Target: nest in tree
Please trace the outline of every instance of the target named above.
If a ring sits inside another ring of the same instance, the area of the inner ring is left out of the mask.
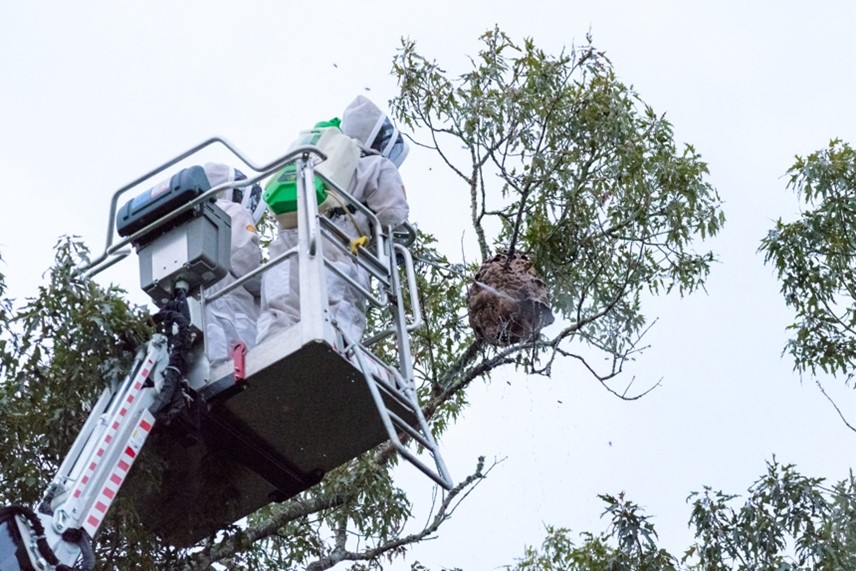
[[[549,305],[546,284],[536,271],[528,257],[514,252],[510,257],[505,253],[500,253],[483,264],[476,274],[467,296],[470,325],[479,338],[492,345],[504,346],[536,337],[541,329],[555,321]]]

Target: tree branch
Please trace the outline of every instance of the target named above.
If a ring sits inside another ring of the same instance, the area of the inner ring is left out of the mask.
[[[823,395],[830,403],[834,408],[845,425],[851,430],[856,432],[856,427],[855,427],[849,423],[838,406],[831,397],[827,394],[820,381],[816,380],[816,384]]]
[[[444,499],[431,522],[418,532],[402,537],[396,538],[373,548],[360,552],[353,552],[342,549],[336,549],[328,555],[311,563],[306,567],[306,571],[323,571],[332,567],[342,561],[371,561],[388,552],[422,540],[437,530],[443,523],[449,519],[456,508],[496,464],[492,465],[486,473],[484,469],[484,458],[480,456],[475,472],[453,488]],[[460,498],[456,500],[460,494],[464,494]]]
[[[471,216],[473,225],[476,232],[483,262],[487,260],[489,256],[489,250],[486,239],[484,230],[480,220],[481,216],[478,210],[478,193],[479,183],[484,184],[479,168],[476,165],[476,159],[475,150],[471,148],[471,156],[473,163],[473,168],[471,178],[469,181],[470,187],[471,209]],[[485,206],[482,202],[482,212]]]
[[[199,571],[208,569],[213,563],[230,557],[245,550],[248,545],[275,534],[284,525],[299,518],[344,504],[351,498],[355,496],[357,492],[349,492],[312,498],[307,500],[283,504],[280,509],[265,521],[234,533],[218,543],[190,556],[183,567],[184,571]]]

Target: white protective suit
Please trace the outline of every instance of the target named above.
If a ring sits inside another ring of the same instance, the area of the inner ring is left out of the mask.
[[[407,220],[409,210],[402,180],[395,163],[380,154],[366,154],[360,158],[346,191],[374,212],[383,226],[397,226]],[[260,314],[258,324],[258,342],[300,321],[298,258],[292,257],[267,271],[263,277]],[[360,341],[365,327],[366,300],[359,292],[330,270],[325,275],[330,315],[349,341]],[[371,152],[372,144],[382,126],[391,123],[373,103],[360,95],[344,112],[341,130]],[[369,274],[355,263],[352,256],[329,244],[324,245],[324,255],[345,274],[364,287],[369,288]],[[353,238],[370,234],[368,218],[360,212],[347,213],[340,207],[326,214],[345,234]],[[269,253],[271,259],[298,245],[297,228],[280,229],[278,236],[271,244]],[[404,144],[404,152],[399,152],[397,158],[403,160],[407,150]],[[401,137],[395,129],[395,136]],[[384,148],[393,146],[384,144]],[[395,148],[401,150],[401,144]]]
[[[248,349],[255,345],[261,283],[261,277],[256,277],[223,296],[205,305],[205,338],[208,360],[213,365],[232,358],[231,350],[236,342],[243,342]],[[261,189],[257,186],[225,190],[217,195],[216,205],[225,211],[231,218],[231,270],[225,277],[204,291],[206,297],[222,289],[261,265],[262,256],[255,225],[263,212],[264,206],[258,207],[261,197]],[[203,166],[212,188],[226,181],[240,180],[246,178],[238,171],[226,165],[215,163],[208,163]]]

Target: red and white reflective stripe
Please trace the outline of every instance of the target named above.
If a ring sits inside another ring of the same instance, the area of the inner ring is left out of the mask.
[[[151,430],[154,423],[154,417],[145,410],[137,426],[131,435],[128,444],[114,465],[92,508],[85,518],[82,526],[92,538],[97,531],[127,475],[142,446]]]
[[[143,387],[143,382],[139,379],[148,377],[154,363],[152,359],[148,359],[139,376],[129,391],[125,405],[121,407],[118,413],[118,419],[114,420],[111,425],[107,428],[96,449],[95,455],[92,460],[82,474],[80,479],[74,486],[71,493],[71,498],[78,499],[81,497],[111,442],[112,442],[127,416],[130,405],[139,394]]]
[[[79,498],[82,494],[93,475],[99,464],[101,459],[104,455],[106,448],[114,438],[116,433],[121,425],[118,421],[114,421],[112,425],[107,430],[98,446],[94,457],[82,474],[81,478],[74,487],[72,494],[72,498]]]

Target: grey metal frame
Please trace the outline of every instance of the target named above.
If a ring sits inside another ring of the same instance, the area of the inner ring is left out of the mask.
[[[301,146],[267,164],[260,165],[250,160],[224,138],[213,137],[166,162],[116,191],[111,200],[106,244],[102,254],[79,270],[92,277],[130,255],[129,244],[224,189],[237,186],[246,187],[261,181],[289,163],[295,163],[298,170],[298,245],[208,297],[200,295],[201,306],[226,294],[286,259],[296,256],[299,261],[300,305],[300,321],[293,327],[274,336],[250,350],[245,358],[247,378],[289,353],[309,343],[323,340],[333,347],[354,366],[365,379],[391,443],[401,455],[443,488],[451,490],[453,483],[417,398],[410,347],[409,334],[423,324],[413,262],[408,247],[415,237],[415,230],[407,224],[397,229],[383,227],[373,212],[337,185],[314,171],[313,161],[326,159],[324,153],[315,146]],[[242,181],[221,184],[124,239],[114,243],[116,207],[121,196],[180,162],[219,142],[256,174]],[[347,249],[340,231],[320,212],[311,190],[314,176],[320,176],[346,201],[371,221],[372,235],[369,249],[359,248],[354,261],[367,271],[377,284],[373,291],[366,290],[347,276],[340,273],[324,256],[324,244]],[[372,306],[390,312],[392,326],[362,342],[346,338],[329,317],[326,289],[327,270],[331,270],[361,293]],[[191,387],[203,394],[206,387],[230,374],[231,365],[227,363],[209,370],[207,363],[189,375]],[[368,348],[388,336],[393,338],[398,351],[398,364],[385,363]],[[417,419],[415,427],[391,411],[384,400],[384,396],[394,399]],[[406,445],[414,440],[433,460],[433,468]],[[401,259],[410,301],[410,313],[406,307],[397,258]],[[374,373],[379,370],[387,371],[393,382]]]

